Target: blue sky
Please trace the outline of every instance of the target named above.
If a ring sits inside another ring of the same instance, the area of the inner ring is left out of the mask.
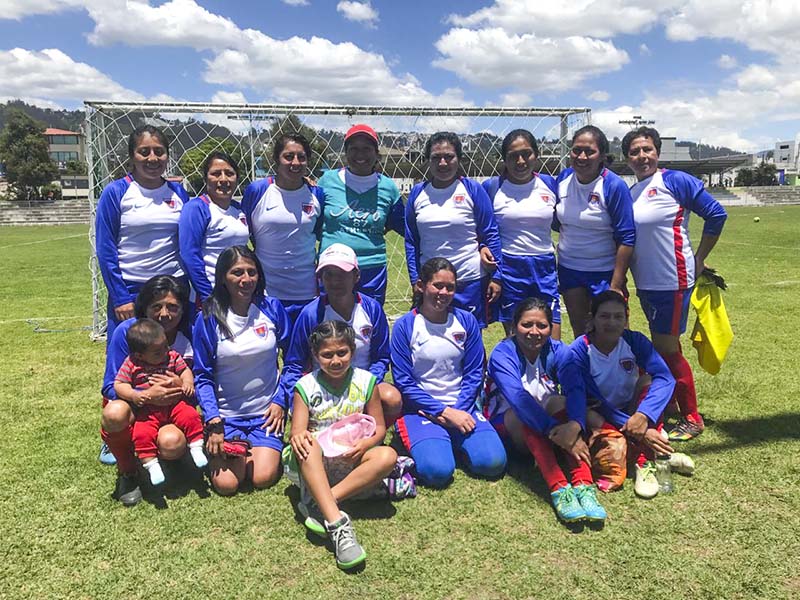
[[[84,99],[221,101],[425,105],[587,106],[593,109],[593,121],[615,136],[626,130],[616,122],[637,113],[654,120],[663,134],[750,150],[771,147],[776,140],[793,139],[800,129],[800,75],[792,61],[800,22],[800,2],[793,0],[445,0],[437,2],[381,0],[5,0],[0,25],[0,100],[20,98],[46,107],[80,108]]]

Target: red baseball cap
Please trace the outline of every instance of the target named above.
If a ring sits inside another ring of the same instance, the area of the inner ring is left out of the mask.
[[[365,135],[372,139],[378,145],[378,137],[376,132],[369,126],[365,124],[356,124],[351,127],[347,132],[344,139],[346,141],[350,138],[356,135],[361,134]]]

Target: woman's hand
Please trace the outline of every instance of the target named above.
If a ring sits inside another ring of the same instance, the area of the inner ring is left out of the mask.
[[[566,451],[571,453],[572,449],[576,444],[580,434],[581,428],[580,424],[575,421],[570,421],[554,426],[549,432],[548,437],[551,442],[562,448]]]
[[[666,454],[668,455],[673,453],[674,451],[667,439],[661,432],[654,428],[648,428],[645,433],[641,441],[647,446],[653,450],[656,454],[661,455]]]
[[[313,446],[316,442],[314,436],[307,430],[305,430],[300,433],[291,437],[290,442],[294,453],[298,460],[305,461],[308,457]]]
[[[115,317],[118,322],[122,322],[123,321],[134,317],[134,302],[130,302],[114,308]]]
[[[149,397],[145,403],[157,406],[169,406],[182,399],[184,392],[182,388],[182,383],[179,377],[173,373],[168,372],[164,374],[151,375],[150,380],[151,386],[147,391]]]
[[[502,288],[501,284],[495,280],[491,280],[488,286],[486,295],[488,303],[493,303],[499,300],[501,294]]]
[[[208,454],[212,456],[224,456],[224,433],[210,433],[207,438],[205,446]],[[207,425],[214,425],[221,422],[221,418],[215,418],[208,421]]]
[[[584,462],[591,465],[591,457],[588,445],[586,443],[583,438],[579,436],[572,447],[568,452],[574,459],[580,462]]]
[[[627,421],[620,430],[623,434],[632,438],[637,441],[642,441],[643,438],[648,427],[648,420],[647,416],[640,412],[636,412]]]
[[[439,417],[443,420],[445,426],[456,429],[463,434],[469,434],[475,429],[476,423],[472,415],[467,412],[450,407],[446,407]]]
[[[284,429],[284,417],[285,413],[284,409],[272,401],[265,412],[265,423],[263,427],[266,430],[267,434],[273,433],[277,436],[281,436]]]
[[[491,251],[488,247],[484,246],[479,250],[481,264],[483,268],[492,273],[497,269],[497,262]]]

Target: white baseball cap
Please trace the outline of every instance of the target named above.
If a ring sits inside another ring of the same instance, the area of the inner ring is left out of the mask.
[[[327,247],[320,255],[316,272],[319,273],[322,269],[328,266],[335,266],[347,272],[358,269],[358,263],[356,255],[352,248],[342,243],[335,243]]]

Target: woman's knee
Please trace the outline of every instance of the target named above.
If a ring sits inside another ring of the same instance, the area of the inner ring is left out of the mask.
[[[112,400],[107,403],[105,407],[103,407],[101,421],[102,427],[106,432],[113,433],[123,430],[130,426],[133,416],[130,406],[127,402],[120,400]]]
[[[402,410],[402,396],[397,388],[390,384],[383,382],[378,385],[378,390],[385,418],[388,420],[393,420],[399,415]]]
[[[160,457],[169,460],[178,460],[186,451],[186,438],[182,431],[173,425],[167,425],[160,428],[158,433],[157,442]]]
[[[369,452],[369,457],[371,461],[376,461],[376,465],[381,473],[383,477],[388,476],[397,464],[397,452],[392,448],[388,446],[378,446],[373,448]]]
[[[506,470],[507,456],[503,445],[496,433],[487,431],[475,433],[470,437],[470,443],[463,446],[469,465],[470,472],[477,476],[491,478],[499,477]]]
[[[411,453],[416,465],[417,473],[421,482],[429,487],[440,488],[447,486],[451,479],[455,470],[455,460],[450,443],[442,440],[430,439],[416,443],[412,449]]]
[[[254,488],[263,489],[273,486],[279,480],[281,473],[280,453],[274,450],[266,448],[256,448],[253,453],[251,466],[252,472],[251,477]]]

